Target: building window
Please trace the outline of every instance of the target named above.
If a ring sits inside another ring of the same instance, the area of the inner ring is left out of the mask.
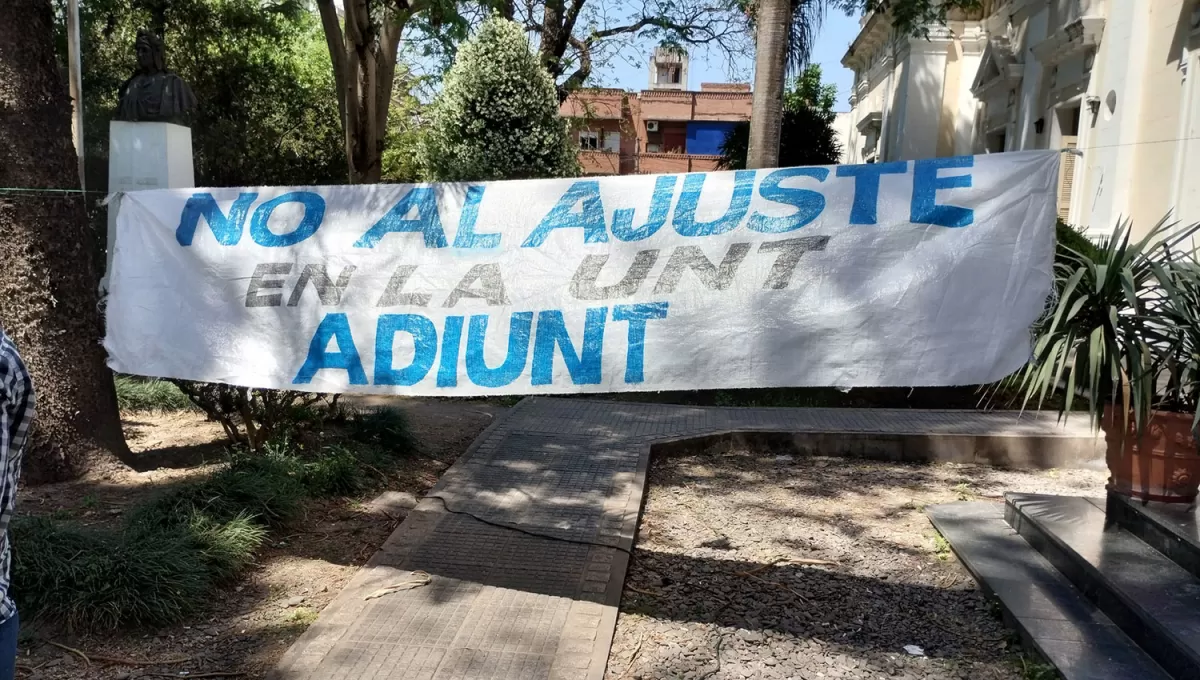
[[[1000,130],[995,132],[991,133],[986,136],[986,151],[989,153],[1000,153],[1005,151],[1006,141],[1006,130]]]
[[[678,64],[661,64],[657,66],[657,84],[679,84],[681,77],[681,66]]]
[[[583,150],[597,150],[600,145],[599,133],[596,131],[584,130],[579,132],[579,136],[580,148]]]
[[[620,149],[620,141],[621,137],[619,131],[605,131],[603,139],[603,150],[610,152],[619,153]]]
[[[1076,106],[1067,108],[1061,108],[1056,111],[1057,124],[1059,135],[1059,148],[1070,151],[1063,154],[1060,166],[1060,170],[1058,190],[1058,218],[1069,223],[1075,178],[1076,156],[1075,150],[1078,144],[1078,133],[1081,108]]]

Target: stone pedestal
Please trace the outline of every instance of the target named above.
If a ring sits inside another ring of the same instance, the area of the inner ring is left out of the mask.
[[[108,193],[167,188],[185,188],[195,186],[191,133],[189,128],[169,123],[111,121],[110,126]],[[107,290],[108,271],[111,267],[116,235],[116,217],[119,207],[120,195],[112,198],[108,206],[107,250],[106,273],[101,285],[102,296]]]

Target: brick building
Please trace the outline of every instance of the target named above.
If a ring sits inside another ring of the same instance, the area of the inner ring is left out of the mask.
[[[574,93],[560,107],[560,114],[572,119],[572,134],[580,143],[580,160],[584,174],[597,175],[678,173],[716,170],[721,143],[736,122],[749,120],[751,109],[751,93],[749,84],[729,83],[702,83],[699,91],[687,90],[688,58],[686,54],[660,48],[649,59],[649,88],[638,92],[601,88],[583,89]]]

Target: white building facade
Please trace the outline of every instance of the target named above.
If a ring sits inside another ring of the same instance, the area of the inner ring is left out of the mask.
[[[842,62],[856,73],[849,122],[844,129],[845,160],[853,164],[1032,149],[1066,149],[1059,184],[1059,216],[1096,234],[1107,233],[1118,219],[1132,218],[1136,232],[1144,231],[1166,216],[1184,223],[1200,222],[1200,85],[1200,0],[991,0],[983,17],[952,14],[944,26],[930,26],[928,39],[895,34],[886,14],[869,14]]]

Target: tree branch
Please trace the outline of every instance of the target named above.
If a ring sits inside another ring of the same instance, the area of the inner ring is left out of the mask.
[[[580,62],[578,67],[558,88],[558,96],[560,104],[565,101],[572,91],[582,86],[591,73],[592,63],[589,44],[571,35],[570,44],[578,51]]]
[[[574,40],[573,36],[574,28],[580,13],[587,0],[573,0],[566,12],[563,24],[563,30],[565,34],[572,37],[572,44],[574,44]]]
[[[648,26],[654,24],[656,18],[644,17],[635,23],[624,26],[594,31],[587,37],[587,43],[590,45],[596,40],[602,39],[625,33],[635,33]]]
[[[703,44],[717,40],[729,34],[730,30],[717,30],[724,22],[711,20],[699,23],[699,11],[682,22],[673,21],[661,16],[644,16],[636,22],[627,25],[594,31],[588,36],[587,41],[589,45],[598,40],[621,34],[636,33],[648,27],[654,27],[677,33],[680,40],[693,44]],[[696,37],[696,33],[704,34],[704,37]]]

